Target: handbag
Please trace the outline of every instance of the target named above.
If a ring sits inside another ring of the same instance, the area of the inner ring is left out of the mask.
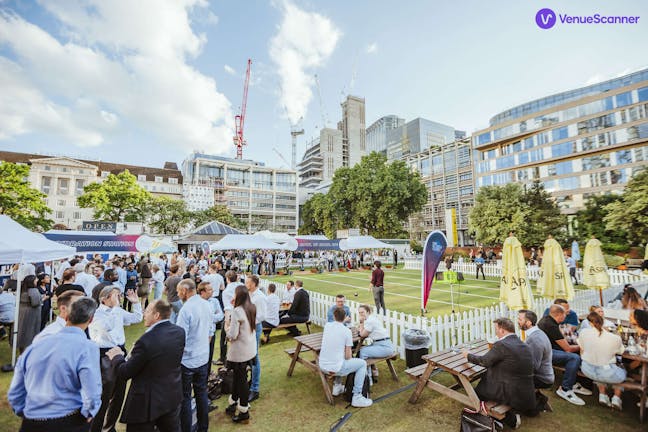
[[[503,424],[486,414],[488,412],[484,402],[482,401],[479,409],[475,411],[468,408],[464,408],[461,415],[460,432],[501,432],[503,428]]]

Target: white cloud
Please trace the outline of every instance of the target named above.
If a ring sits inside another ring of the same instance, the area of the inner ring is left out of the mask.
[[[374,42],[367,46],[366,52],[370,54],[376,53],[378,49],[378,47],[377,43]]]
[[[185,149],[199,148],[216,153],[222,153],[230,149],[233,123],[230,102],[217,90],[215,81],[188,64],[186,59],[198,57],[206,41],[205,35],[196,35],[191,28],[189,14],[193,9],[208,6],[204,0],[165,1],[157,0],[66,1],[48,0],[41,3],[57,20],[64,36],[59,40],[41,28],[9,13],[0,13],[0,45],[6,45],[12,54],[12,59],[0,56],[3,71],[0,75],[0,139],[28,133],[50,133],[65,137],[76,146],[97,146],[124,124],[167,145]]]
[[[236,70],[232,67],[226,64],[224,66],[225,73],[226,72],[231,75],[235,75],[236,74]]]
[[[341,32],[330,19],[322,15],[300,9],[288,0],[284,0],[279,6],[282,11],[283,17],[277,33],[270,42],[270,56],[278,71],[281,83],[280,98],[280,105],[285,106],[289,120],[295,124],[301,116],[305,115],[309,103],[313,95],[312,88],[314,84],[313,70],[324,65],[333,52],[338,41],[341,36]]]

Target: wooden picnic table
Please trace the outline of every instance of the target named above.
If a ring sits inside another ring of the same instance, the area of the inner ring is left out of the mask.
[[[291,362],[287,374],[288,376],[292,376],[295,366],[298,362],[305,366],[305,367],[319,376],[321,380],[326,398],[330,404],[334,405],[333,395],[327,381],[328,377],[320,369],[318,363],[323,337],[323,333],[316,333],[306,335],[298,336],[294,338],[297,342],[296,348],[286,349],[285,352],[291,356]],[[355,327],[351,329],[354,342],[360,341],[359,331]],[[302,354],[310,351],[315,355],[313,360],[305,359]]]
[[[422,357],[427,363],[427,367],[423,373],[418,379],[418,383],[414,391],[409,400],[410,403],[416,403],[425,388],[428,387],[446,396],[456,400],[470,407],[475,410],[479,410],[480,406],[480,400],[472,386],[471,382],[480,377],[487,370],[484,367],[470,363],[461,352],[457,352],[451,349],[448,349],[427,355]],[[430,380],[432,374],[437,368],[452,375],[458,385],[465,389],[465,394],[461,393],[454,388],[445,386],[437,382]],[[470,353],[477,355],[484,355],[489,349],[487,340],[478,340],[471,343],[466,344]]]
[[[622,383],[622,387],[629,390],[638,392],[640,403],[639,409],[640,413],[640,421],[642,424],[645,420],[646,410],[646,404],[648,388],[648,356],[644,355],[632,355],[626,352],[624,352],[621,357],[632,361],[637,361],[641,362],[640,382],[627,381]]]

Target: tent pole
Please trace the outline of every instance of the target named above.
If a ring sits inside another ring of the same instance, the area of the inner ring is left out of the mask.
[[[24,263],[21,262],[18,272],[16,292],[16,300],[14,318],[13,332],[12,339],[13,337],[12,350],[12,359],[11,364],[12,368],[15,367],[16,361],[17,343],[17,339],[19,323],[20,306],[21,288],[22,282],[24,278],[24,274],[25,270]]]
[[[599,290],[600,304],[602,308],[604,306],[603,302],[602,289],[603,288],[599,287]]]

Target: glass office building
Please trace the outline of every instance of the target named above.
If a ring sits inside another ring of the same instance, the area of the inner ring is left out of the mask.
[[[393,129],[387,130],[386,141],[386,153],[389,161],[405,159],[409,156],[425,150],[431,147],[440,146],[453,142],[466,136],[464,131],[456,131],[453,127],[422,118],[417,118],[413,120]]]
[[[473,133],[475,182],[477,187],[515,182],[527,184],[537,179],[543,182],[547,191],[553,195],[564,213],[572,214],[584,207],[585,200],[592,194],[621,192],[628,181],[634,174],[648,165],[648,68],[628,75],[590,86],[557,94],[527,103],[498,114],[491,119],[489,128]]]

